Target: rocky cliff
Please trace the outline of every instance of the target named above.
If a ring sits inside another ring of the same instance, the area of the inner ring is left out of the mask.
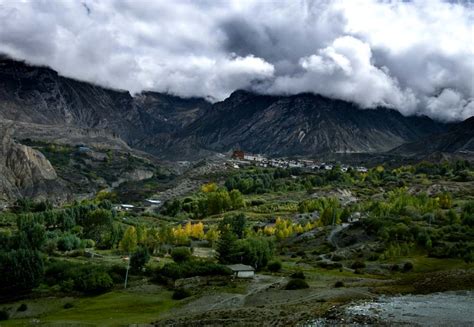
[[[52,200],[64,201],[68,195],[66,189],[58,178],[55,170],[51,164],[42,153],[30,147],[17,143],[11,138],[12,128],[2,128],[0,132],[0,202],[7,202],[20,197],[41,198],[48,198]]]

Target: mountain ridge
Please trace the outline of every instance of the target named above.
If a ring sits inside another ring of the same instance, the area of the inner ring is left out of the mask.
[[[278,95],[263,95],[244,90],[236,90],[227,99],[212,104],[203,98],[185,98],[149,91],[132,96],[128,91],[113,90],[61,76],[50,68],[33,66],[7,58],[0,58],[0,118],[27,123],[101,130],[126,142],[129,146],[164,159],[198,159],[216,152],[227,152],[236,149],[276,156],[298,155],[311,156],[323,153],[371,153],[388,151],[405,143],[417,141],[428,135],[445,132],[450,125],[435,121],[427,117],[414,116],[406,117],[396,110],[387,108],[361,109],[355,104],[308,93],[288,96]]]

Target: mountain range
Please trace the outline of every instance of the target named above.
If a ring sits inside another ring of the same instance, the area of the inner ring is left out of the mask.
[[[100,134],[103,144],[112,144],[141,150],[163,159],[197,159],[216,152],[228,152],[236,149],[273,156],[317,156],[327,153],[378,153],[392,150],[396,154],[413,153],[427,148],[423,142],[428,142],[431,150],[454,151],[472,148],[472,123],[466,122],[466,128],[462,125],[441,123],[424,116],[404,116],[395,110],[386,108],[362,109],[351,103],[311,94],[301,94],[289,96],[274,96],[257,94],[239,89],[222,102],[211,103],[201,98],[182,98],[172,95],[154,92],[144,92],[132,96],[129,92],[110,89],[64,77],[50,68],[34,66],[4,57],[0,57],[0,120],[16,122],[21,128],[14,134],[25,138],[30,135],[34,138],[53,140],[61,133],[61,142],[68,143],[68,134],[77,136],[69,142],[89,142]],[[462,133],[464,141],[454,142],[442,147],[446,134],[455,141],[457,133]],[[37,132],[52,130],[52,134]]]

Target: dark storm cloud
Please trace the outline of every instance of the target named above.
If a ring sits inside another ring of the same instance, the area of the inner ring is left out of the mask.
[[[443,120],[458,120],[474,115],[474,53],[472,2],[444,2],[436,0],[402,1],[339,0],[299,1],[182,1],[42,0],[20,1],[0,0],[0,51],[35,64],[48,65],[65,75],[111,87],[138,92],[142,90],[155,90],[185,96],[210,96],[220,101],[237,88],[253,89],[263,93],[284,94],[311,92],[355,102],[365,109],[382,105],[392,107],[405,114],[425,114]]]

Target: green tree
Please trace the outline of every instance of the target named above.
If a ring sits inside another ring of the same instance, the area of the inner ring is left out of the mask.
[[[240,191],[236,189],[235,189],[231,191],[230,190],[229,197],[230,195],[231,205],[233,209],[236,209],[243,208],[245,205],[245,203],[242,195]]]
[[[219,229],[222,231],[227,226],[229,226],[231,232],[232,232],[240,239],[244,237],[246,225],[247,225],[247,220],[245,214],[241,213],[234,215],[229,215],[225,216],[223,220],[221,221],[219,225]]]
[[[82,222],[84,229],[85,236],[94,240],[99,243],[103,234],[109,232],[112,226],[113,222],[113,217],[111,211],[104,209],[95,209],[86,214]]]
[[[272,247],[270,243],[266,238],[260,237],[253,237],[245,239],[238,240],[236,244],[236,252],[233,257],[239,258],[242,263],[253,266],[257,270],[265,267],[272,256]]]
[[[143,246],[139,246],[138,248],[133,254],[130,260],[131,260],[130,263],[133,270],[139,271],[147,264],[150,259],[150,256],[147,248]]]
[[[44,268],[42,256],[39,251],[28,249],[20,249],[7,252],[0,252],[0,288],[3,294],[11,293],[12,294],[18,291],[27,291],[38,286],[44,274]]]
[[[235,259],[236,251],[237,253],[236,242],[237,238],[235,234],[230,230],[229,226],[223,226],[220,230],[220,236],[217,242],[216,251],[217,251],[218,259],[220,263],[227,264],[232,263]]]

